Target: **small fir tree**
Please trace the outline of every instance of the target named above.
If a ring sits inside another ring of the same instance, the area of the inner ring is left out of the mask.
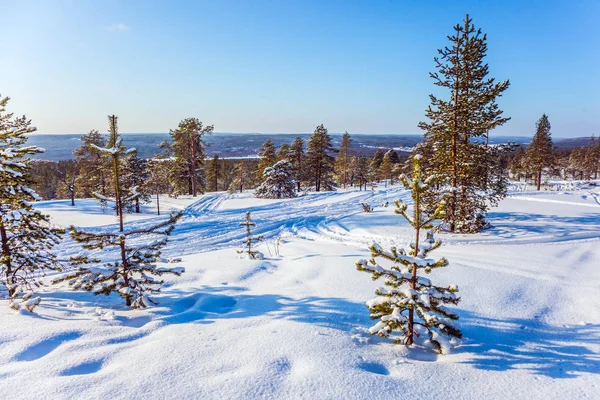
[[[296,197],[296,194],[294,190],[296,185],[292,177],[292,164],[284,160],[278,162],[274,165],[265,169],[264,172],[264,182],[255,190],[255,196],[261,198],[269,198],[273,199],[290,198]]]
[[[4,113],[9,97],[0,98],[0,243],[0,287],[6,292],[11,307],[17,310],[23,307],[31,311],[40,301],[40,297],[33,297],[33,290],[40,285],[40,278],[46,270],[60,270],[60,264],[51,249],[60,242],[64,230],[51,228],[49,217],[34,209],[30,202],[41,199],[30,187],[33,181],[30,172],[30,156],[44,152],[38,146],[26,146],[27,134],[37,130],[25,116],[14,118],[12,113]]]
[[[160,215],[160,204],[159,195],[167,193],[171,190],[171,186],[169,178],[170,169],[169,166],[170,160],[158,158],[155,158],[148,161],[148,170],[149,178],[145,185],[148,192],[155,195],[157,210],[157,214]]]
[[[54,280],[53,283],[67,282],[73,289],[90,291],[97,295],[101,294],[108,295],[116,293],[124,299],[127,306],[134,308],[144,308],[158,303],[149,296],[154,293],[158,293],[164,281],[156,278],[165,275],[181,275],[184,271],[183,267],[168,268],[164,267],[158,267],[157,263],[161,257],[161,249],[167,244],[168,238],[182,214],[171,214],[169,219],[148,228],[136,229],[123,233],[94,233],[81,230],[73,226],[69,228],[72,239],[81,244],[85,250],[100,250],[104,259],[95,258],[91,255],[79,255],[72,258],[73,270],[65,275]],[[118,251],[109,251],[116,248]]]
[[[412,217],[407,213],[407,205],[396,200],[396,213],[402,215],[415,230],[415,242],[410,244],[410,251],[393,247],[388,252],[375,242],[370,248],[373,257],[370,261],[360,260],[356,265],[358,270],[372,274],[373,281],[385,276],[385,286],[376,290],[377,297],[366,303],[371,313],[371,318],[379,321],[368,332],[386,337],[398,330],[402,333],[395,343],[410,345],[416,342],[414,338],[424,334],[435,350],[442,353],[448,348],[447,338],[461,338],[462,334],[451,321],[458,320],[458,315],[445,307],[444,304],[457,304],[460,300],[455,293],[459,290],[454,284],[447,287],[435,286],[430,279],[418,275],[419,270],[428,274],[434,269],[448,266],[448,262],[444,257],[437,260],[427,258],[428,254],[441,246],[441,242],[434,239],[432,229],[435,221],[444,217],[445,202],[441,202],[432,215],[426,216],[422,209],[421,198],[423,193],[429,190],[429,180],[423,180],[420,161],[421,156],[413,157],[414,162],[412,178],[407,178],[403,174],[400,178],[405,187],[411,190],[414,204]],[[389,269],[377,263],[377,257],[394,263]],[[430,229],[424,242],[421,242],[421,232]]]
[[[251,212],[246,212],[245,221],[239,225],[242,226],[246,226],[246,231],[247,237],[245,243],[245,248],[237,251],[240,254],[246,254],[248,258],[254,260],[263,258],[261,253],[259,251],[253,250],[253,246],[261,240],[262,240],[263,236],[252,236],[251,229],[257,225],[251,220]]]
[[[392,179],[393,166],[394,166],[392,158],[392,150],[389,150],[384,156],[380,168],[380,176],[384,179],[385,183],[385,187],[387,187],[388,179],[390,182],[390,184],[393,184]]]
[[[125,202],[124,207],[126,211],[131,212],[140,213],[140,204],[147,204],[150,200],[150,196],[147,189],[147,183],[150,178],[150,175],[148,169],[148,161],[139,157],[136,152],[132,152],[132,154],[126,159],[122,168],[122,186],[129,189],[129,197],[133,196],[133,200],[130,202]]]

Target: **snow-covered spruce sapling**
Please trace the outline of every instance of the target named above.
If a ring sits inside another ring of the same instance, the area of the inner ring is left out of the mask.
[[[398,329],[402,334],[395,342],[411,346],[420,335],[427,335],[429,342],[437,352],[442,353],[449,347],[448,338],[462,338],[461,332],[453,325],[453,321],[458,319],[458,315],[445,307],[444,304],[457,304],[460,300],[456,293],[459,289],[454,285],[444,287],[434,285],[430,279],[418,275],[419,270],[428,275],[433,269],[447,266],[448,262],[444,257],[437,260],[427,258],[430,252],[440,247],[441,242],[434,239],[433,233],[434,221],[444,218],[445,203],[441,202],[432,215],[425,215],[421,208],[421,197],[429,188],[427,180],[423,181],[422,177],[420,156],[415,156],[412,180],[403,175],[399,178],[406,188],[411,190],[414,204],[413,215],[409,217],[406,205],[397,200],[395,212],[403,216],[413,227],[415,234],[415,242],[410,244],[410,251],[393,247],[388,252],[375,243],[370,247],[373,259],[357,261],[357,270],[371,273],[374,280],[385,276],[385,287],[381,287],[376,290],[377,297],[365,303],[371,312],[371,318],[379,321],[368,330],[372,334],[387,337]],[[388,269],[378,264],[377,257],[394,263]],[[429,230],[425,242],[420,242],[421,231]]]
[[[184,271],[183,267],[170,268],[158,267],[156,263],[160,258],[162,248],[167,244],[168,238],[182,214],[170,214],[170,219],[149,227],[132,230],[128,232],[116,232],[94,233],[82,231],[72,225],[69,229],[71,237],[86,250],[105,250],[97,254],[98,258],[94,255],[78,255],[72,258],[73,270],[60,278],[55,279],[52,283],[66,282],[76,290],[80,289],[93,292],[95,295],[117,293],[125,300],[127,306],[134,308],[143,308],[157,304],[149,295],[160,291],[160,287],[165,282],[156,278],[165,275],[181,275]]]
[[[283,160],[276,163],[271,167],[265,168],[263,175],[265,180],[261,184],[255,191],[255,196],[261,198],[279,199],[284,198],[291,198],[296,197],[295,189],[296,187],[296,183],[293,178],[292,164],[286,160]]]
[[[9,98],[0,98],[0,261],[0,293],[8,296],[10,306],[17,310],[25,308],[31,312],[40,301],[40,297],[33,297],[33,289],[41,284],[39,279],[46,270],[60,270],[60,264],[52,250],[61,239],[64,230],[52,228],[48,217],[32,207],[30,201],[40,200],[39,196],[29,187],[33,182],[30,172],[30,161],[29,156],[44,152],[44,150],[36,146],[26,146],[27,135],[37,129],[31,126],[31,122],[24,117],[13,118],[13,114],[4,112]]]
[[[239,225],[246,227],[247,238],[245,242],[245,249],[240,250],[236,251],[240,254],[247,254],[248,259],[262,259],[262,254],[258,251],[253,249],[254,244],[262,240],[263,236],[257,236],[253,237],[251,232],[251,228],[257,225],[251,221],[251,213],[246,211],[245,221]]]

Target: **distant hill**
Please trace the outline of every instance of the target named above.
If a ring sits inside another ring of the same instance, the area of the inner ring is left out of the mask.
[[[591,137],[579,137],[575,138],[569,138],[559,139],[555,140],[554,144],[558,149],[563,150],[571,150],[577,147],[585,146],[589,144]]]

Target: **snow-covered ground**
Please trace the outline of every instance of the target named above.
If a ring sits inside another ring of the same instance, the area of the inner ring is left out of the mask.
[[[164,255],[181,256],[187,273],[169,280],[159,297],[160,306],[144,310],[127,310],[118,298],[75,292],[63,286],[42,288],[42,303],[33,314],[0,307],[0,398],[242,398],[373,399],[408,398],[461,399],[480,398],[559,399],[600,398],[600,190],[583,189],[567,192],[514,192],[489,214],[493,227],[480,235],[439,235],[445,244],[432,255],[448,257],[450,267],[432,273],[431,278],[441,283],[457,283],[462,300],[458,307],[464,340],[450,355],[439,356],[422,349],[409,349],[366,334],[371,322],[364,304],[381,284],[355,269],[355,260],[370,257],[366,246],[375,240],[386,246],[411,241],[407,224],[393,212],[392,199],[409,199],[408,193],[396,186],[386,189],[313,194],[282,201],[254,199],[250,194],[210,194],[194,199],[164,199],[165,209],[184,209],[184,214]],[[55,224],[114,229],[115,218],[109,211],[104,215],[94,202],[80,200],[75,208],[62,201],[40,203],[40,209],[52,215]],[[245,211],[251,211],[259,233],[267,239],[259,247],[266,257],[265,261],[241,260],[235,251],[245,235],[241,224]],[[127,227],[148,225],[159,219],[148,205],[142,215],[127,217]],[[59,249],[66,256],[77,249],[69,239]],[[362,213],[361,201],[375,205],[374,213]],[[275,256],[275,238],[282,237],[280,256]]]

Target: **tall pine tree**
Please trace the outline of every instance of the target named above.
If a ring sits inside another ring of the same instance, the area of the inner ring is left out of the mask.
[[[344,189],[349,184],[350,180],[352,166],[351,159],[351,148],[352,140],[350,134],[346,131],[343,135],[337,157],[335,163],[335,171],[337,179],[338,184],[343,185]]]
[[[49,217],[34,209],[30,202],[41,199],[30,187],[33,181],[30,172],[30,156],[44,152],[38,146],[26,146],[27,134],[37,130],[25,116],[13,118],[13,114],[5,112],[9,97],[0,98],[0,245],[0,286],[8,297],[12,308],[17,309],[24,307],[31,311],[40,301],[40,297],[33,297],[33,289],[39,286],[39,280],[45,270],[59,270],[60,266],[52,249],[60,241],[64,230],[51,228]]]
[[[510,119],[503,117],[496,101],[510,85],[508,81],[496,82],[494,78],[488,77],[489,67],[484,61],[487,51],[487,36],[473,26],[471,18],[467,15],[463,25],[457,24],[454,28],[454,33],[448,37],[451,45],[439,51],[439,57],[434,58],[438,72],[429,74],[434,80],[435,85],[446,90],[449,98],[443,99],[430,94],[431,104],[425,113],[430,122],[420,122],[419,127],[425,131],[425,143],[432,158],[428,160],[427,171],[434,175],[441,192],[438,196],[433,196],[427,207],[431,212],[440,198],[444,198],[448,205],[445,221],[448,231],[474,232],[482,228],[484,224],[483,219],[489,206],[487,199],[504,197],[506,190],[500,190],[487,179],[496,173],[495,166],[490,160],[486,145],[490,131],[506,122]]]
[[[306,167],[307,179],[314,183],[315,190],[318,192],[322,190],[332,190],[336,187],[333,181],[334,164],[335,160],[331,154],[334,150],[331,138],[326,128],[322,124],[317,126],[313,134],[308,141],[306,157]]]
[[[554,160],[554,156],[553,145],[551,137],[551,126],[546,114],[543,114],[536,124],[536,132],[531,143],[527,146],[526,155],[526,164],[529,170],[530,171],[535,174],[537,190],[540,190],[541,184],[542,173],[544,169],[552,167]]]
[[[293,178],[296,182],[297,188],[297,192],[300,192],[301,188],[301,184],[304,180],[306,175],[306,156],[304,150],[304,140],[297,136],[290,146],[290,149],[288,153],[288,160],[292,165],[292,174]]]
[[[259,149],[258,154],[260,160],[258,166],[257,170],[256,175],[259,180],[262,180],[264,171],[265,169],[274,165],[277,161],[277,157],[274,143],[269,139],[264,143],[263,143]]]

